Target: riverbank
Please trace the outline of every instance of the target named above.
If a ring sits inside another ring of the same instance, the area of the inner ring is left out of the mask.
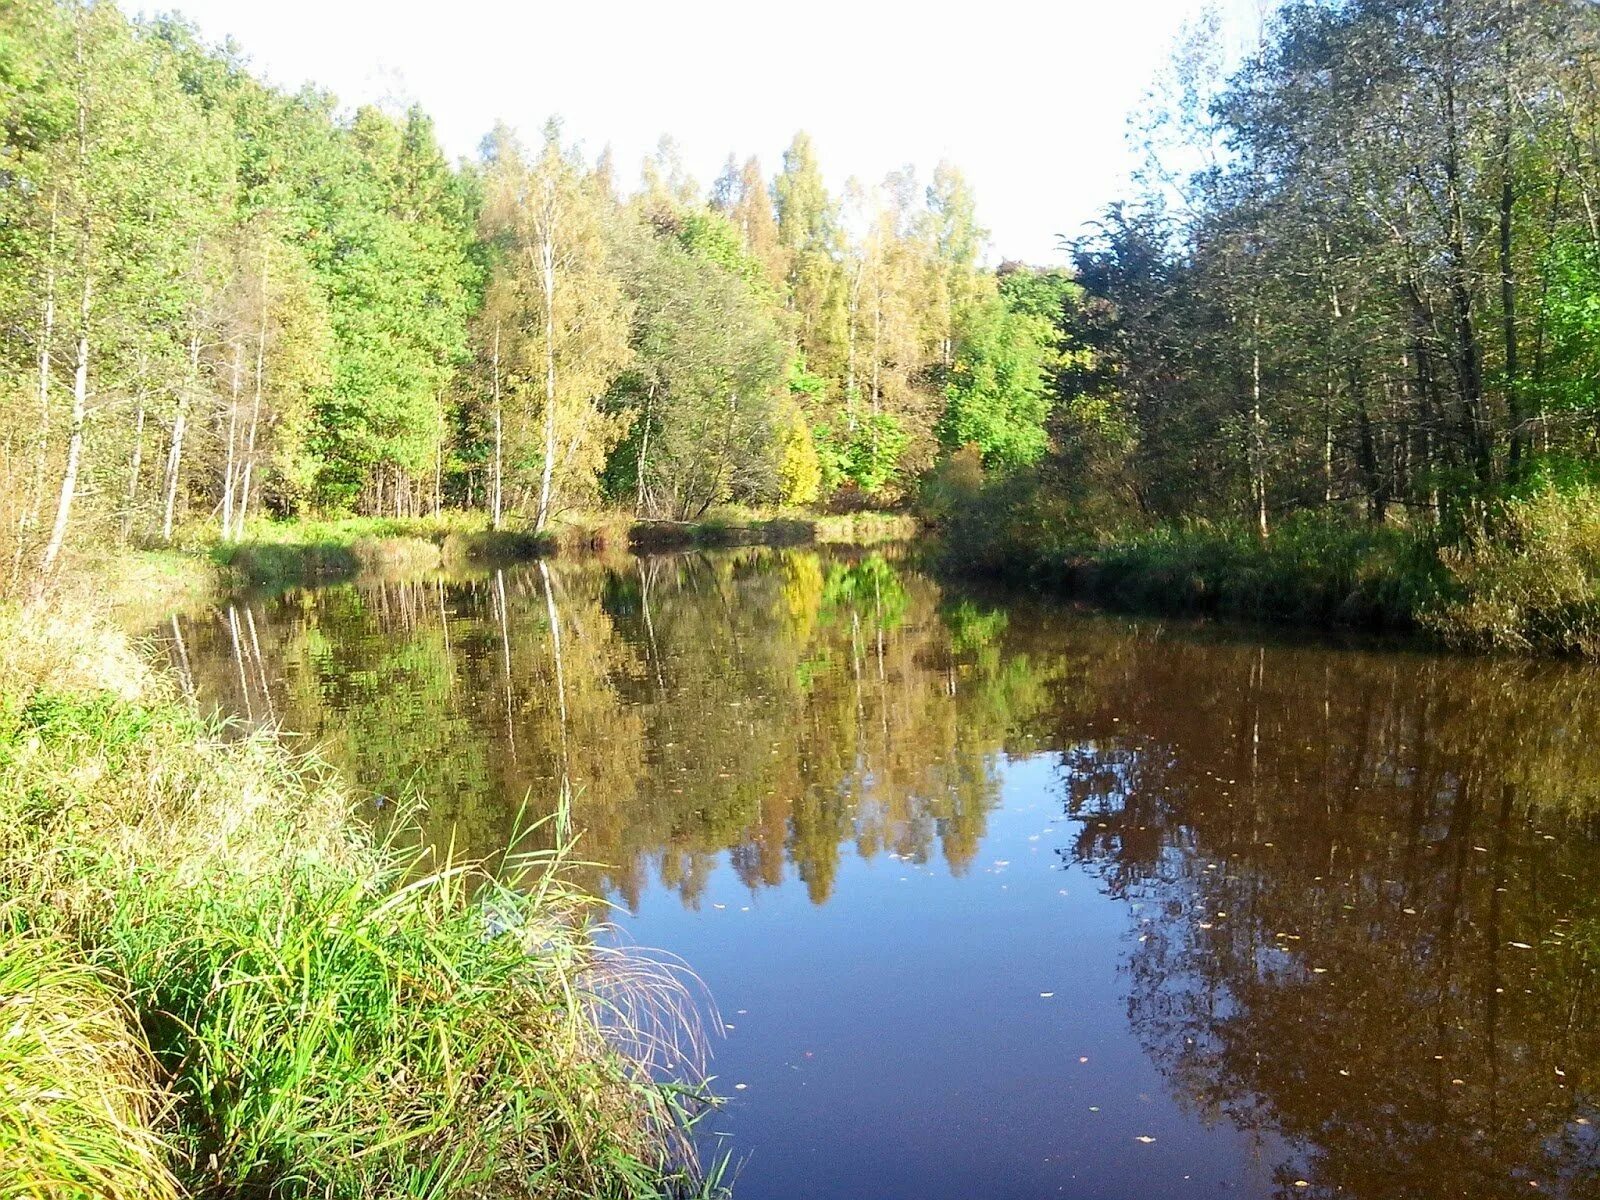
[[[404,575],[468,564],[501,565],[557,554],[622,549],[646,554],[701,546],[842,544],[867,546],[911,539],[918,529],[915,520],[906,514],[871,512],[821,514],[728,508],[716,510],[696,521],[640,521],[625,513],[580,513],[563,515],[544,533],[523,529],[491,530],[482,514],[459,512],[416,518],[353,518],[252,523],[238,541],[220,542],[203,533],[186,541],[244,584],[268,589],[345,580],[361,574]]]
[[[1600,658],[1600,489],[1546,490],[1496,503],[1475,531],[1451,536],[1310,514],[1280,522],[1265,541],[1245,523],[1198,523],[1090,531],[1071,514],[1012,497],[1005,507],[984,497],[945,521],[933,560],[943,571],[998,578],[1119,608],[1187,615],[1212,615],[1334,628],[1409,632],[1453,648]]]
[[[0,606],[0,1152],[0,1194],[36,1196],[113,1196],[152,1200],[192,1196],[448,1197],[491,1194],[542,1197],[650,1197],[694,1191],[683,1127],[695,1093],[656,1085],[617,1014],[663,993],[665,980],[595,948],[592,902],[565,882],[559,853],[523,860],[514,891],[477,863],[429,861],[371,839],[334,774],[264,734],[224,739],[99,613],[57,605]]]

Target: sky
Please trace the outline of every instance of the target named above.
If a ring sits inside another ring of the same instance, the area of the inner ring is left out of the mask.
[[[592,160],[609,143],[626,186],[663,134],[671,134],[690,173],[707,187],[730,153],[758,155],[769,177],[796,129],[811,133],[830,185],[838,190],[851,175],[869,183],[910,162],[925,181],[941,158],[960,166],[975,187],[982,223],[993,232],[987,259],[1061,262],[1060,237],[1076,234],[1125,188],[1134,159],[1126,139],[1128,114],[1138,108],[1169,57],[1184,23],[1200,16],[1204,0],[983,0],[956,5],[872,0],[656,0],[450,0],[175,0],[132,8],[160,12],[176,6],[212,41],[235,37],[257,73],[290,90],[309,82],[332,91],[344,105],[419,103],[432,115],[450,156],[472,155],[497,118],[534,137],[552,114]],[[1231,29],[1246,22],[1255,0],[1218,0]]]

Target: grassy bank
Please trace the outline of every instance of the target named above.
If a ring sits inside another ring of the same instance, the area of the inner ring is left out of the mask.
[[[652,1084],[645,1065],[648,1049],[617,1017],[663,992],[662,978],[600,951],[591,935],[592,903],[563,883],[559,855],[526,859],[513,890],[475,864],[430,862],[370,841],[334,776],[264,735],[223,740],[115,632],[95,617],[11,606],[0,608],[0,1195],[23,1197],[466,1197],[645,1197],[690,1190],[680,1092]]]
[[[491,530],[479,515],[451,512],[438,517],[310,519],[285,522],[253,521],[240,541],[216,542],[211,530],[197,530],[185,542],[202,551],[244,583],[268,588],[343,580],[362,574],[412,574],[463,563],[509,563],[556,552],[560,544],[554,534],[535,534],[528,530]]]
[[[1183,614],[1209,614],[1331,627],[1411,631],[1460,648],[1600,657],[1600,490],[1548,488],[1493,504],[1469,529],[1450,536],[1309,513],[1280,523],[1265,542],[1246,524],[1191,522],[1092,531],[1067,508],[1054,509],[1023,493],[983,495],[944,522],[935,561],[944,570],[1001,577],[1119,607]]]
[[[622,549],[645,553],[695,547],[831,544],[869,545],[908,540],[916,534],[916,522],[908,515],[867,511],[847,514],[772,513],[732,507],[714,510],[696,521],[638,521],[628,513],[566,513],[541,534],[522,529],[491,530],[481,514],[456,512],[421,519],[355,518],[252,523],[241,540],[224,543],[197,529],[184,542],[203,551],[242,582],[268,588],[343,580],[362,574],[408,575],[464,564],[500,565],[552,554]]]

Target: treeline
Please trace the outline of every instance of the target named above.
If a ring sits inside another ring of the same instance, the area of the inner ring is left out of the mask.
[[[1043,368],[1057,351],[1053,322],[1014,302],[980,262],[985,237],[962,174],[943,164],[924,187],[909,168],[830,196],[809,138],[797,134],[774,178],[736,157],[703,196],[666,140],[626,196],[609,152],[589,162],[553,122],[530,143],[497,126],[474,161],[449,164],[426,114],[362,108],[347,116],[322,92],[283,93],[253,78],[236,46],[210,47],[179,21],[131,22],[104,0],[15,0],[0,16],[0,497],[12,582],[53,565],[80,526],[129,540],[161,540],[197,520],[235,539],[253,516],[333,511],[408,516],[457,505],[543,527],[560,508],[608,502],[651,516],[690,517],[719,502],[811,504],[841,490],[892,498],[946,446],[973,441],[992,463],[1025,464],[1045,450]],[[1058,300],[1072,287],[1061,273],[1028,278]]]
[[[1225,78],[1218,72],[1217,29],[1205,28],[1177,58],[1173,101],[1156,115],[1144,196],[1109,210],[1095,235],[1075,245],[1076,276],[1088,295],[1074,326],[1088,353],[1060,415],[1059,442],[1069,468],[1056,483],[1062,493],[1088,489],[1118,512],[1159,520],[1196,516],[1247,520],[1265,538],[1283,518],[1313,508],[1446,529],[1470,527],[1491,500],[1547,482],[1569,484],[1594,478],[1600,407],[1600,10],[1580,0],[1324,0],[1286,4],[1264,28],[1258,50]]]

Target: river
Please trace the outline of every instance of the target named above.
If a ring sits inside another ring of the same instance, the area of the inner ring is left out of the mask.
[[[418,797],[423,839],[492,856],[567,795],[583,883],[616,904],[616,938],[681,957],[715,1001],[714,1088],[729,1101],[701,1125],[709,1149],[733,1155],[738,1200],[979,1200],[983,1198],[1600,1196],[1600,1011],[1600,672],[1572,665],[1455,657],[1407,647],[1115,616],[947,586],[879,553],[748,549],[658,557],[559,561],[453,578],[350,584],[237,600],[164,631],[178,669],[205,706],[303,734],[359,787],[378,825]]]

